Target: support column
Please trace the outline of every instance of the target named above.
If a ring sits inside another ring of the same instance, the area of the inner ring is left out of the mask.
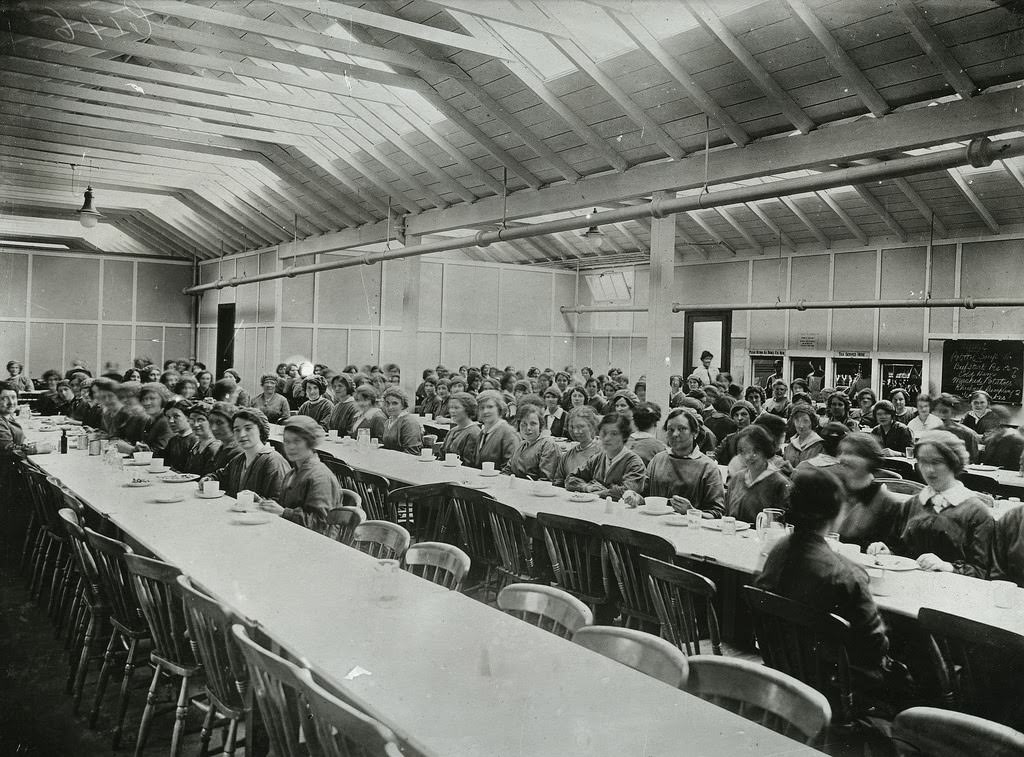
[[[408,395],[411,403],[415,402],[415,390],[419,384],[421,372],[425,366],[420,364],[418,333],[419,329],[421,257],[415,256],[387,263],[390,269],[388,278],[392,279],[390,273],[395,273],[394,283],[388,286],[401,287],[402,298],[401,337],[398,341],[401,350],[395,355],[381,355],[381,361],[397,363],[401,369],[401,385]],[[408,235],[405,242],[406,246],[419,244],[420,236]]]
[[[669,378],[671,374],[672,310],[675,292],[674,272],[675,262],[675,237],[676,231],[674,215],[659,219],[653,219],[651,225],[649,298],[646,371],[647,399],[661,406],[663,417],[667,414],[670,395]],[[675,197],[675,193],[657,192],[655,198],[671,199]]]

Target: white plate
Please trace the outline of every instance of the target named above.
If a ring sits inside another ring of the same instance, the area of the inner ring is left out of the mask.
[[[232,523],[239,525],[260,525],[268,523],[276,517],[268,513],[258,512],[252,513],[239,513],[232,518]]]
[[[559,494],[558,490],[553,488],[554,489],[542,491],[531,491],[532,495],[537,497],[548,498],[557,496]]]
[[[495,470],[491,472],[481,471],[477,474],[480,476],[485,477],[496,477],[502,475],[500,471]]]
[[[910,571],[919,569],[917,562],[910,558],[893,555],[869,555],[862,553],[850,557],[865,567],[880,568],[895,571]]]
[[[466,480],[468,481],[460,481],[455,483],[460,486],[473,489],[484,489],[489,487],[491,485],[487,482],[475,482]]]
[[[436,462],[436,459],[433,457],[429,457],[425,458],[421,456],[417,458],[418,461],[423,462]]]
[[[967,470],[977,471],[988,472],[1000,470],[998,466],[979,464],[971,464],[966,466]]]
[[[137,482],[133,481],[125,484],[126,487],[131,488],[138,488],[147,487],[152,485],[152,481]]]
[[[163,504],[168,504],[182,502],[184,499],[184,495],[180,493],[177,494],[163,495],[155,497],[155,502]]]
[[[153,468],[151,467],[147,469],[147,472],[155,474],[162,474],[167,473],[171,470],[169,466],[165,466],[158,468]]]
[[[639,512],[646,515],[655,516],[661,516],[670,514],[675,512],[673,508],[667,505],[661,508],[645,505],[639,508]]]
[[[721,531],[722,529],[722,519],[706,519],[701,522],[702,527],[712,530]],[[736,521],[736,531],[739,532],[748,530],[751,526],[748,522]]]
[[[671,526],[680,527],[684,527],[688,526],[688,520],[686,516],[682,514],[676,513],[675,514],[669,515],[664,518],[664,523]]]
[[[569,498],[571,502],[582,503],[591,502],[597,500],[597,495],[593,493],[581,492],[576,492],[571,494]]]
[[[165,483],[182,483],[196,481],[201,477],[197,474],[181,473],[166,473],[158,477]]]
[[[196,496],[203,499],[214,499],[219,497],[224,496],[225,492],[223,490],[219,491],[214,494],[207,494],[200,490],[196,492]]]

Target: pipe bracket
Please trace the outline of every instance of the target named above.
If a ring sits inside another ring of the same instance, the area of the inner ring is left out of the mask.
[[[990,166],[994,162],[994,157],[992,149],[992,142],[986,137],[982,137],[971,140],[968,145],[967,150],[967,157],[972,167],[979,168]]]
[[[974,302],[973,298],[964,298],[963,308],[968,310],[972,310],[976,308],[976,304]]]
[[[663,208],[663,204],[666,198],[662,194],[656,193],[655,194],[650,204],[650,216],[656,219],[663,219],[668,215]]]
[[[474,241],[477,247],[484,247],[489,246],[491,242],[486,236],[488,232],[482,230],[478,231],[474,237]],[[499,232],[499,239],[500,237],[500,230]]]
[[[373,265],[377,262],[375,257],[373,253],[364,253],[360,258],[363,264],[368,266]]]

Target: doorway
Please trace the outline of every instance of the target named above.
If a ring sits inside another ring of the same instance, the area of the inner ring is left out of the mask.
[[[691,374],[700,363],[700,355],[705,351],[712,353],[712,371],[730,372],[731,321],[732,311],[710,311],[685,315],[684,334],[684,376]]]
[[[216,343],[216,354],[215,377],[223,376],[223,371],[234,366],[235,312],[236,308],[235,303],[218,305]]]

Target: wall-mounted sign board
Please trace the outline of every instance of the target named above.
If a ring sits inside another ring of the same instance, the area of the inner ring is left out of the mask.
[[[941,390],[967,399],[974,390],[985,390],[994,402],[1021,405],[1024,392],[1024,340],[944,340]]]

